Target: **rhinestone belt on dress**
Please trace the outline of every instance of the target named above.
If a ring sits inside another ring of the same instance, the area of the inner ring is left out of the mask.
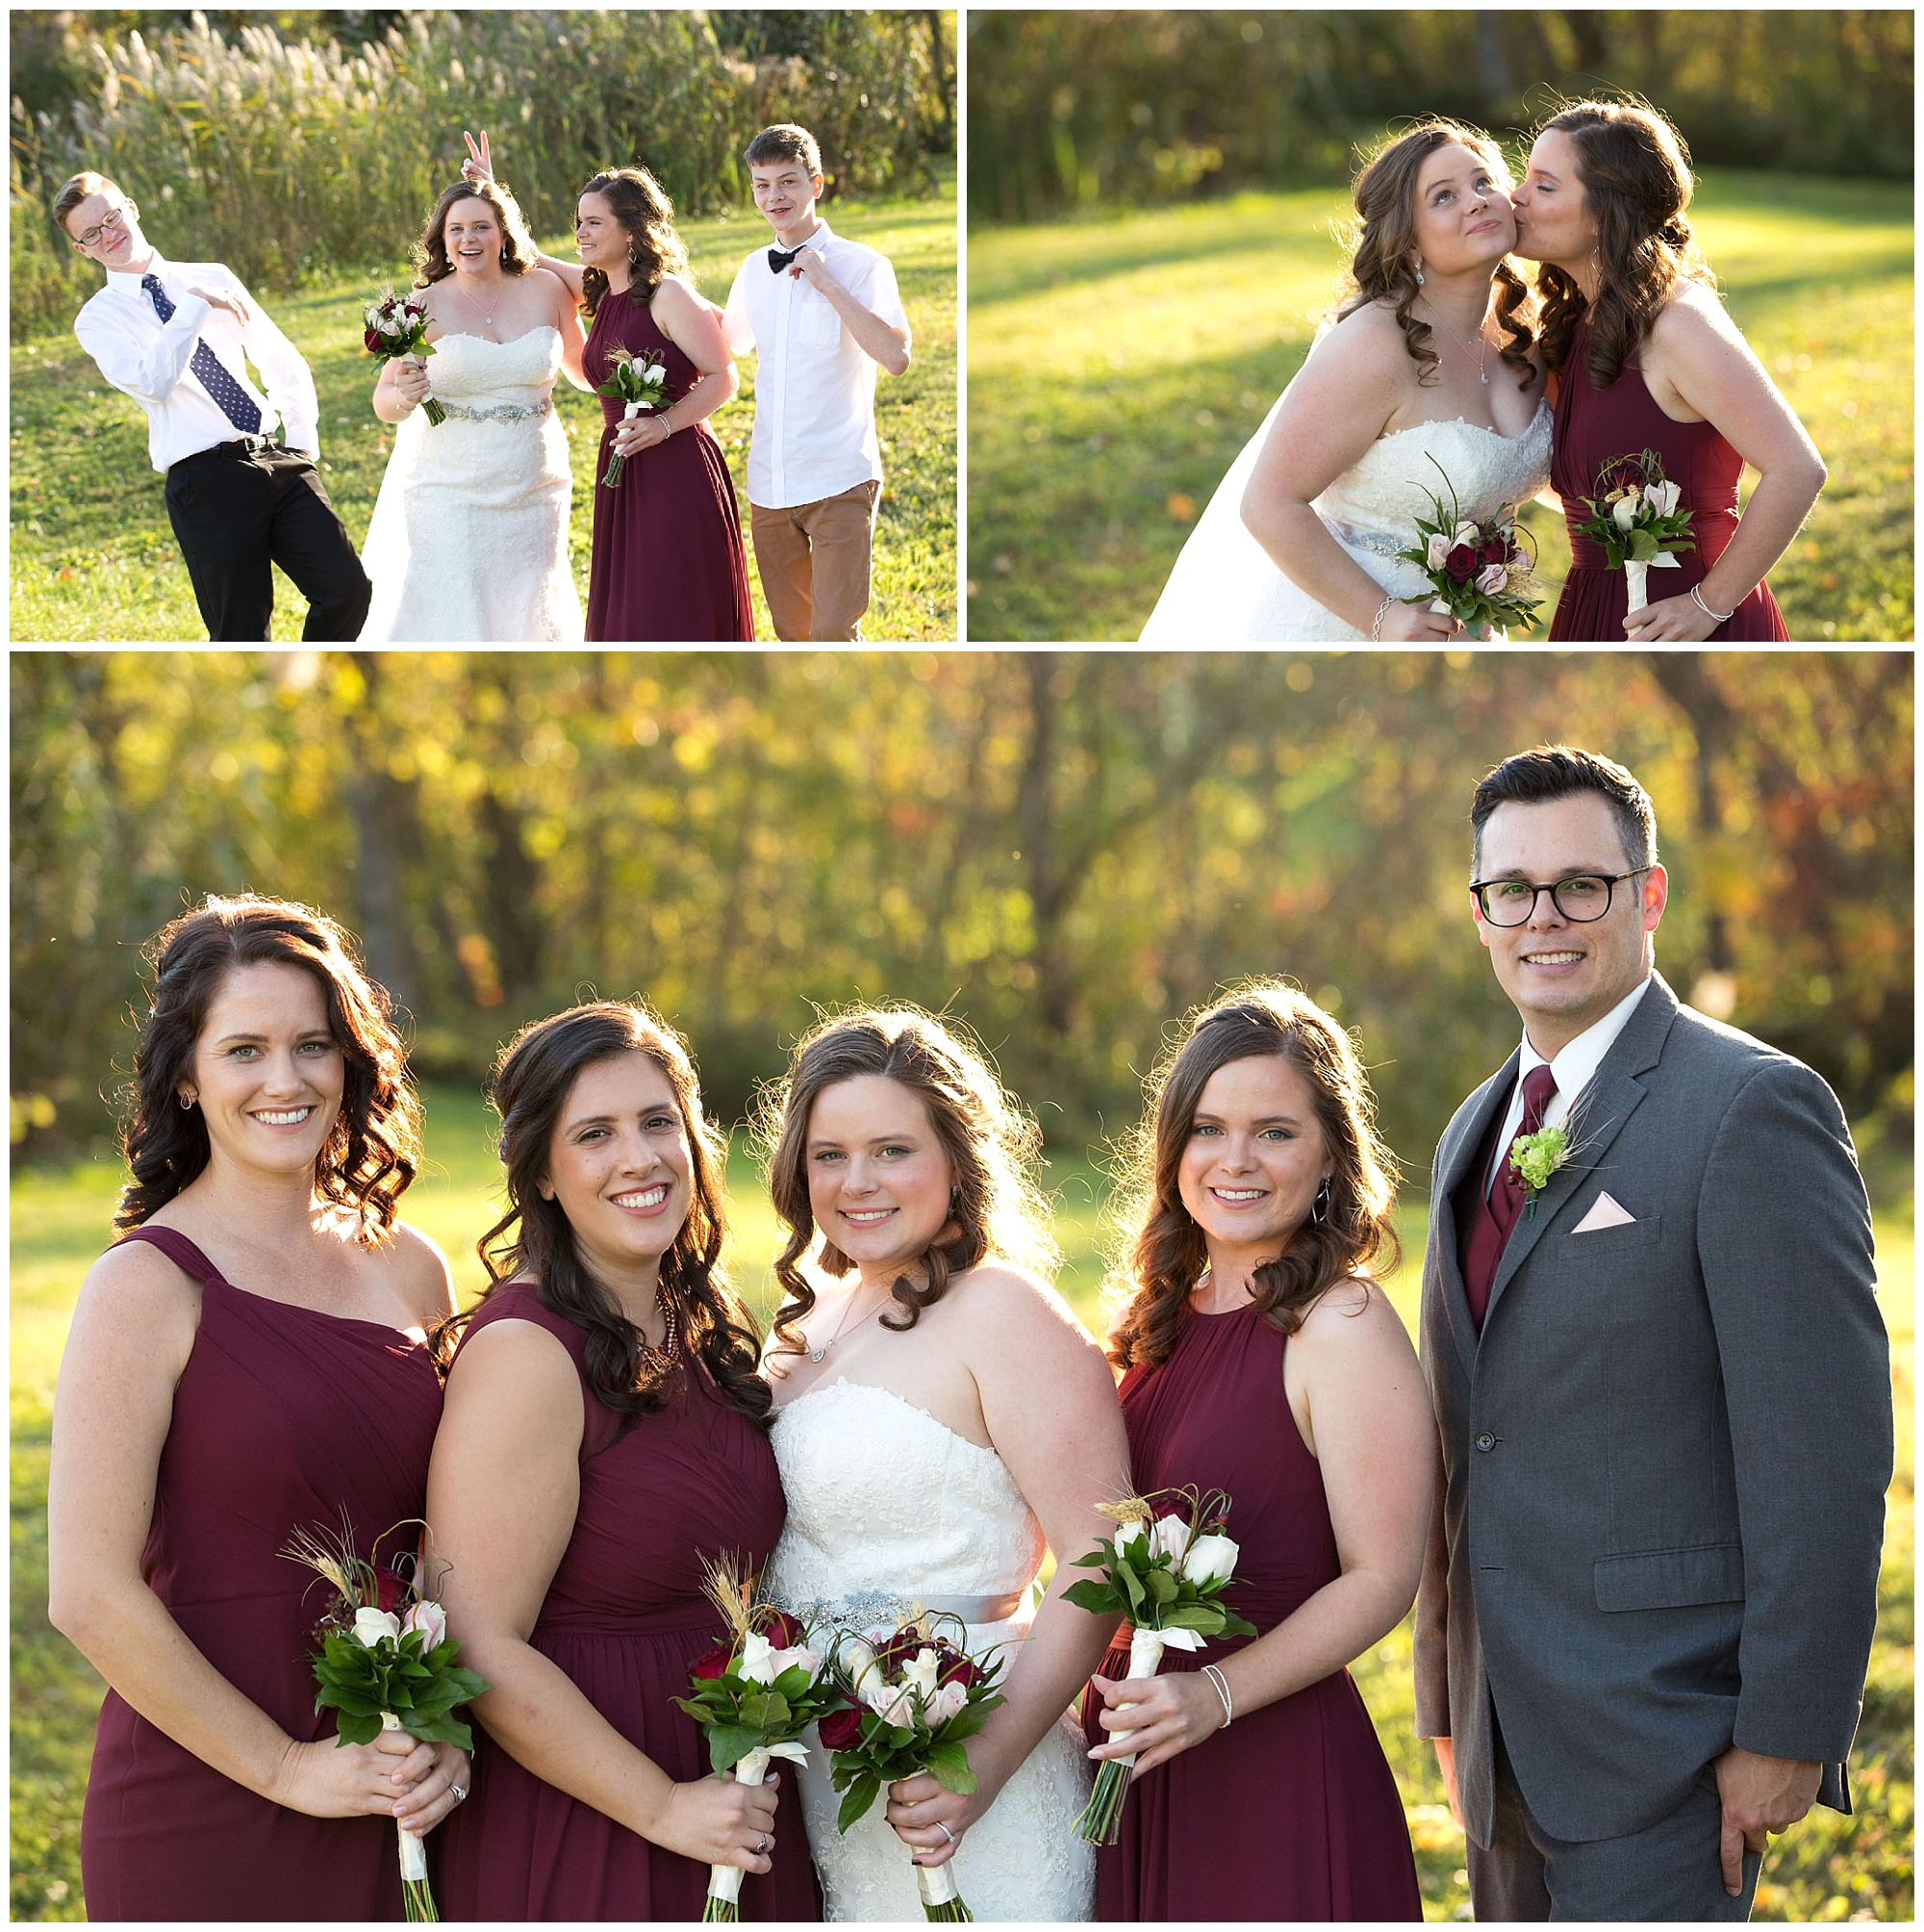
[[[1415,546],[1415,533],[1402,542],[1391,536],[1363,530],[1326,519],[1327,527],[1343,545],[1388,558],[1395,559],[1401,549]]]
[[[478,410],[443,400],[442,406],[446,416],[473,421],[493,420],[510,423],[549,414],[552,405],[548,397],[532,406],[504,403]]]

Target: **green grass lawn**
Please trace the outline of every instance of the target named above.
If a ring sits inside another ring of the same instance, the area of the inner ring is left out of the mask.
[[[1346,190],[1251,194],[1169,210],[970,235],[970,636],[980,641],[1135,639],[1190,528],[1234,456],[1301,364],[1344,267],[1330,231],[1351,213]],[[1709,170],[1690,214],[1734,316],[1825,456],[1831,477],[1808,525],[1769,577],[1794,640],[1909,640],[1913,634],[1912,218],[1908,185]],[[1544,632],[1569,559],[1560,519],[1537,504],[1528,512],[1548,590]]]
[[[166,516],[163,478],[147,462],[144,413],[106,382],[69,331],[12,345],[12,638],[16,642],[197,641],[205,637]],[[878,377],[876,411],[886,479],[875,539],[873,601],[864,628],[878,641],[946,641],[956,637],[956,241],[953,169],[932,198],[836,203],[827,211],[838,233],[879,248],[893,260],[910,322],[915,358],[903,378]],[[361,348],[361,312],[380,278],[351,275],[268,303],[276,321],[309,358],[319,394],[323,478],[354,544],[362,544],[392,439],[368,404],[377,369]],[[592,522],[591,465],[600,431],[600,401],[560,381],[554,394],[576,468],[570,553],[585,604]],[[702,292],[722,303],[741,259],[769,237],[754,212],[680,226]],[[736,483],[747,537],[746,480],[756,364],[747,358],[740,395],[712,418]],[[291,583],[277,572],[273,641],[298,640],[306,605]],[[758,637],[774,639],[756,572],[749,569]],[[542,246],[571,260],[568,235],[547,234]],[[411,278],[397,263],[392,276],[403,288]]]
[[[79,1820],[101,1682],[47,1623],[44,1500],[54,1381],[78,1282],[105,1241],[119,1173],[105,1159],[59,1172],[30,1171],[14,1178],[12,1199],[12,1914],[16,1919],[80,1918]],[[1773,1847],[1757,1898],[1759,1919],[1908,1919],[1911,1916],[1912,1748],[1913,1235],[1906,1192],[1904,1215],[1880,1215],[1877,1232],[1885,1312],[1892,1331],[1898,1447],[1881,1592],[1880,1624],[1853,1771],[1857,1816],[1817,1813]],[[1462,1837],[1450,1820],[1430,1747],[1414,1739],[1408,1619],[1354,1667],[1405,1799],[1430,1919],[1469,1917]],[[438,1088],[426,1095],[427,1168],[406,1200],[406,1215],[447,1251],[464,1303],[485,1283],[472,1245],[499,1211],[487,1111],[475,1098]],[[1068,1256],[1060,1284],[1085,1321],[1100,1329],[1101,1174],[1096,1165],[1073,1156],[1053,1157],[1046,1178],[1056,1198],[1056,1233]],[[776,1227],[753,1162],[739,1143],[730,1161],[729,1189],[736,1223],[728,1259],[735,1276],[765,1319],[774,1304],[767,1258],[776,1251]],[[1406,1264],[1388,1285],[1413,1334],[1426,1214],[1420,1205],[1399,1212]]]

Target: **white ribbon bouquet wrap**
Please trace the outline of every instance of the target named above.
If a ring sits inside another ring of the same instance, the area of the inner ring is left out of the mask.
[[[1660,454],[1647,449],[1634,456],[1614,457],[1600,470],[1594,497],[1581,499],[1591,513],[1587,521],[1573,525],[1573,534],[1584,536],[1604,549],[1609,568],[1624,568],[1627,587],[1627,614],[1645,608],[1649,601],[1648,572],[1655,568],[1680,568],[1675,552],[1697,547],[1690,534],[1692,512],[1681,509],[1681,486],[1664,478]]]

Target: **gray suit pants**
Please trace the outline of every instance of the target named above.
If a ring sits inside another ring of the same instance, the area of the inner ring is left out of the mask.
[[[1742,1895],[1734,1899],[1724,1890],[1720,1861],[1721,1806],[1713,1769],[1708,1766],[1684,1802],[1657,1822],[1633,1834],[1600,1841],[1575,1842],[1554,1837],[1533,1818],[1517,1784],[1499,1732],[1496,1741],[1494,1831],[1488,1851],[1468,1843],[1468,1870],[1475,1916],[1479,1921],[1744,1921],[1749,1916],[1760,1867],[1760,1854],[1745,1850]]]

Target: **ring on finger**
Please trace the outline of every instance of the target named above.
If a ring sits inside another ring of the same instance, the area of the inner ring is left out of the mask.
[[[755,1855],[759,1856],[764,1854],[772,1843],[768,1833],[762,1833],[753,1848]]]
[[[956,1837],[944,1822],[937,1820],[934,1827],[942,1832],[947,1843],[951,1846],[958,1843]]]
[[[464,1802],[468,1794],[468,1789],[450,1779],[449,1789],[456,1803]]]

